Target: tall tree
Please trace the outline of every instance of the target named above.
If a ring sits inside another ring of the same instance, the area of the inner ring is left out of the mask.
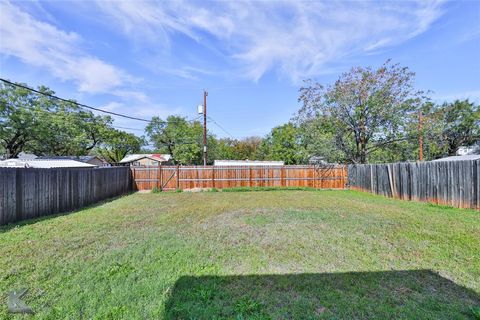
[[[49,107],[49,103],[44,103],[43,99],[37,95],[26,89],[3,83],[0,86],[0,143],[5,153],[5,158],[11,158],[15,157],[24,150],[25,146],[30,142],[38,138],[41,133],[41,128],[42,124],[38,119],[37,115]],[[51,93],[51,91],[44,87],[39,87],[38,90],[42,92]]]
[[[271,131],[262,142],[261,149],[263,150],[264,158],[270,160],[278,160],[283,161],[287,164],[297,164],[302,162],[306,158],[299,142],[299,132],[297,127],[292,123],[288,123],[283,125],[275,127]]]
[[[377,150],[387,149],[393,143],[412,138],[407,136],[406,125],[412,118],[424,100],[423,92],[415,89],[413,85],[415,75],[407,68],[393,63],[389,60],[379,68],[375,70],[370,67],[364,68],[360,67],[352,68],[349,72],[342,74],[334,84],[325,87],[320,84],[307,81],[307,85],[301,88],[299,100],[304,103],[297,116],[298,121],[303,122],[318,117],[328,117],[334,128],[334,137],[336,145],[343,153],[346,161],[356,163],[367,163],[369,155]]]
[[[436,111],[441,115],[443,131],[442,132],[442,140],[445,144],[446,153],[449,155],[455,155],[458,150],[461,146],[472,146],[480,141],[480,107],[467,100],[456,100],[452,103],[445,103]]]
[[[105,138],[103,143],[101,143],[100,147],[96,148],[95,152],[101,156],[110,163],[117,163],[121,161],[127,154],[139,152],[141,147],[144,145],[144,139],[140,138],[133,134],[118,130],[112,129],[106,132]]]
[[[298,122],[297,127],[299,138],[300,149],[302,154],[302,163],[308,163],[310,159],[314,158],[321,159],[327,162],[333,163],[340,162],[344,162],[345,158],[343,153],[337,146],[335,142],[335,135],[336,133],[329,117],[323,116],[319,117],[313,117],[309,119]]]
[[[237,141],[234,148],[235,152],[235,158],[238,160],[247,160],[245,159],[254,160],[261,160],[262,156],[260,153],[260,146],[262,142],[262,138],[255,136],[251,136],[253,137],[248,137]]]
[[[105,132],[110,129],[113,120],[109,117],[95,115],[89,111],[84,111],[74,103],[62,101],[43,94],[39,94],[27,89],[8,84],[1,84],[0,89],[0,143],[5,152],[6,158],[17,157],[21,151],[33,152],[39,155],[86,155],[103,140]],[[38,91],[50,95],[55,93],[49,89],[40,85]]]
[[[28,150],[39,155],[73,155],[78,156],[87,154],[107,137],[107,132],[112,129],[111,125],[113,121],[110,117],[95,115],[89,111],[84,111],[73,103],[54,101],[54,107],[51,111],[39,113],[36,116],[44,125],[40,127],[40,136],[27,146]]]
[[[238,142],[239,141],[235,139],[226,138],[222,139],[218,139],[217,142],[216,146],[215,151],[213,154],[214,158],[220,160],[232,160],[237,159],[235,147]]]
[[[184,118],[179,116],[169,116],[165,121],[155,116],[146,128],[147,135],[157,150],[170,154],[175,164],[202,164],[203,154],[203,129],[199,121],[189,122]],[[208,134],[207,146],[212,146],[215,142],[214,136]],[[208,163],[212,162],[211,156]]]

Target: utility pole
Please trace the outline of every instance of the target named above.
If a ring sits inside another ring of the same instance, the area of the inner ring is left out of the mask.
[[[208,93],[205,89],[204,91],[204,95],[203,114],[204,121],[203,130],[203,152],[204,166],[208,165],[207,164],[207,99]]]
[[[422,112],[420,109],[419,114],[419,121],[418,125],[419,137],[419,161],[423,161],[423,119]]]

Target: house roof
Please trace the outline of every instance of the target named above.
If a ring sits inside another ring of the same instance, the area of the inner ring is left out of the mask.
[[[20,152],[17,157],[19,158],[17,159],[26,160],[30,160],[38,158],[35,154],[30,153]]]
[[[167,154],[132,154],[124,157],[120,162],[121,163],[127,163],[137,161],[144,158],[149,158],[149,159],[161,162],[166,162],[170,160],[171,159],[171,155]]]
[[[478,160],[480,159],[480,155],[475,155],[469,154],[471,155],[452,156],[447,157],[434,160],[432,161],[456,161],[473,160]]]
[[[92,168],[97,166],[85,163],[73,160],[62,160],[40,159],[25,160],[19,159],[8,159],[0,162],[0,167],[23,168]]]
[[[96,158],[99,160],[104,161],[98,157],[94,155],[88,155],[84,156],[41,156],[36,159],[49,160],[73,160],[83,162],[88,162]]]
[[[245,160],[215,160],[214,163],[215,166],[283,166],[285,162],[281,161],[267,161]]]

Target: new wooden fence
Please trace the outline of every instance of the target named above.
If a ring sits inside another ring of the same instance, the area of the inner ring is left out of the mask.
[[[0,168],[0,225],[46,215],[71,211],[102,200],[130,192],[132,188],[130,167],[115,167],[113,168],[80,169],[70,168],[48,169],[24,168]]]
[[[150,190],[155,187],[162,190],[205,188],[260,187],[303,187],[344,189],[347,179],[346,166],[317,167],[311,166],[178,166],[153,166],[151,167],[132,167],[132,172],[134,188],[138,190]]]
[[[409,200],[416,200],[457,207],[480,209],[480,161],[458,161],[405,163],[362,165],[348,165],[348,183],[351,188],[391,197]]]

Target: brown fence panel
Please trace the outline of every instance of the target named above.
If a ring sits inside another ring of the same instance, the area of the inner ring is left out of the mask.
[[[150,167],[131,167],[134,187],[138,190],[150,190],[156,187],[162,190],[188,189],[199,188],[212,188],[253,187],[303,187],[344,189],[347,179],[347,168],[343,166],[319,167],[309,166],[178,166],[154,166]]]
[[[480,160],[473,161],[443,161],[408,163],[379,164],[369,165],[348,165],[348,183],[351,188],[391,197],[407,200],[416,200],[457,207],[480,209]]]
[[[102,200],[130,192],[133,188],[130,169],[126,167],[113,167],[115,168],[77,169],[69,168],[47,169],[25,168],[0,168],[0,225],[46,215],[65,212],[77,209]]]

